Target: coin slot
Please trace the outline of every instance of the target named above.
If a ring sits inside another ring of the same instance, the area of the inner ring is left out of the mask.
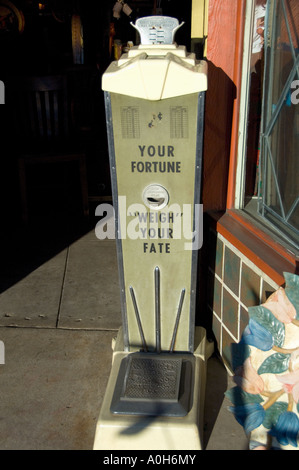
[[[156,206],[160,206],[165,202],[165,198],[155,198],[149,197],[147,198],[148,204]]]
[[[145,188],[144,192],[143,193],[143,200],[146,206],[151,209],[155,210],[159,210],[163,208],[167,205],[169,200],[169,196],[167,191],[163,186],[154,184]]]

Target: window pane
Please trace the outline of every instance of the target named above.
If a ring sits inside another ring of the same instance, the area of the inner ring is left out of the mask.
[[[267,0],[255,0],[253,31],[252,34],[252,43],[250,63],[250,80],[249,103],[248,112],[247,135],[246,158],[245,202],[246,205],[246,198],[250,198],[257,193],[257,183],[256,176],[259,157],[259,143],[260,131],[261,113],[264,61],[264,26]]]
[[[265,47],[265,63],[263,113],[259,191],[259,213],[295,245],[299,249],[299,161],[298,157],[299,141],[299,105],[294,101],[295,91],[292,87],[295,80],[299,80],[299,43],[298,39],[299,25],[299,0],[272,0],[269,5]]]

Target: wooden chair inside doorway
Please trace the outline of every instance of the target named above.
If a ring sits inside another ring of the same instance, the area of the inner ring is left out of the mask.
[[[15,114],[15,121],[21,141],[22,151],[18,158],[18,162],[21,202],[22,219],[26,224],[29,218],[27,176],[27,167],[31,165],[50,164],[54,162],[59,163],[77,162],[79,170],[83,213],[85,217],[89,216],[87,175],[86,166],[86,154],[81,151],[71,130],[71,117],[68,96],[67,78],[64,74],[52,76],[30,77],[24,77],[13,84]]]

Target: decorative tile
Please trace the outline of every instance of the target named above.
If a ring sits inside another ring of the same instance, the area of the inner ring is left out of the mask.
[[[212,270],[218,275],[222,278],[222,274],[223,252],[223,242],[222,242],[214,231],[210,230],[209,235],[209,265]]]
[[[236,338],[238,338],[238,313],[239,305],[236,299],[224,288],[223,291],[223,322],[226,327],[232,334]]]
[[[263,281],[262,290],[262,294],[261,303],[264,303],[267,299],[276,289],[269,284],[264,280]]]
[[[224,266],[224,281],[227,286],[231,289],[234,294],[239,295],[239,287],[240,267],[241,259],[231,250],[227,246],[225,247]]]
[[[208,246],[209,250],[208,257],[209,266],[208,279],[208,309],[212,311],[213,322],[212,329],[219,347],[219,351],[228,368],[232,369],[232,362],[234,346],[240,339],[248,323],[249,319],[248,309],[252,308],[265,301],[273,291],[277,288],[274,282],[264,273],[258,268],[233,245],[220,234],[216,234],[214,230],[210,230]]]
[[[233,339],[227,331],[223,328],[222,331],[222,357],[224,361],[229,369],[233,369],[232,366],[232,360],[233,362],[232,353],[232,344],[234,344],[234,340]]]
[[[223,251],[224,247],[223,246],[223,242],[218,238],[217,237],[216,246],[215,265],[215,273],[222,277],[222,273],[223,255]]]
[[[241,280],[241,300],[246,307],[258,305],[260,301],[260,276],[257,274],[249,267],[244,263],[242,263]]]
[[[221,284],[220,282],[211,271],[209,271],[208,288],[208,304],[211,309],[221,318]]]
[[[249,315],[247,310],[241,305],[240,308],[240,326],[239,337],[241,336],[244,330],[248,323],[249,319]]]
[[[221,348],[221,323],[218,318],[214,315],[213,316],[213,332],[215,336],[218,345],[219,351]]]

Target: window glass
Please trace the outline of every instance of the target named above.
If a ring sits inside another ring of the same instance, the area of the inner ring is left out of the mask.
[[[263,82],[264,60],[264,34],[266,7],[266,0],[256,0],[254,12],[252,33],[250,65],[250,80],[249,103],[248,111],[247,134],[246,178],[245,183],[245,205],[252,196],[257,195],[257,167],[259,159],[259,139],[260,133],[261,111]]]
[[[298,156],[299,144],[299,101],[296,97],[296,89],[293,88],[299,78],[299,0],[277,0],[273,2],[268,11],[265,47],[265,66],[264,85],[263,118],[261,144],[261,157],[259,177],[258,208],[259,214],[280,231],[282,235],[299,248],[299,160]]]
[[[281,238],[299,250],[299,84],[299,0],[256,0],[253,20],[250,71],[250,83],[248,115],[247,119],[246,176],[244,183],[244,209],[256,217]]]

